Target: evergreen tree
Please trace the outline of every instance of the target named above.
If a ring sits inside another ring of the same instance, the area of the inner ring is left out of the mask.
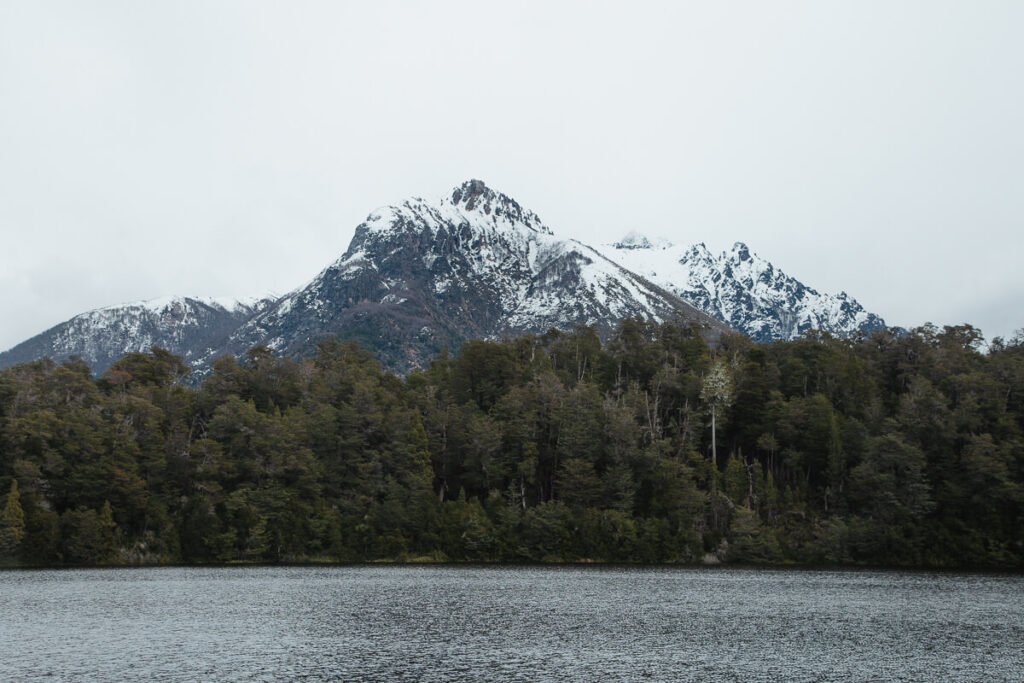
[[[4,508],[0,513],[0,556],[16,556],[26,533],[25,521],[16,479],[12,479],[10,488],[5,500]]]

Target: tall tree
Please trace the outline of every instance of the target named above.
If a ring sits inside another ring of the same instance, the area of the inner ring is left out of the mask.
[[[718,413],[732,403],[732,383],[728,368],[723,359],[717,359],[711,366],[704,378],[700,396],[710,410],[712,421],[711,427],[712,435],[712,459],[717,464],[717,453],[716,438],[717,426],[716,422]]]

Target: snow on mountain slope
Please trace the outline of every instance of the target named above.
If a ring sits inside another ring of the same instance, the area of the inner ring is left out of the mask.
[[[59,362],[76,355],[88,363],[94,372],[101,373],[125,353],[149,350],[152,345],[158,345],[184,357],[186,364],[223,342],[224,338],[246,320],[269,305],[273,298],[239,300],[213,297],[163,297],[157,299],[105,307],[81,314],[42,333],[0,354],[0,367],[49,356]]]
[[[607,332],[622,318],[637,316],[660,321],[683,316],[719,333],[726,327],[577,241],[557,238],[539,218],[510,198],[475,180],[463,184],[436,203],[417,198],[375,211],[358,227],[346,253],[303,287],[287,295],[242,326],[229,342],[229,350],[238,353],[256,343],[291,352],[308,352],[318,339],[340,332],[374,348],[396,368],[424,363],[443,346],[453,348],[466,338],[493,338],[585,323]]]
[[[819,329],[841,336],[847,336],[858,330],[868,331],[886,326],[883,319],[867,311],[855,300],[842,291],[839,295],[822,294],[789,276],[739,242],[728,252],[715,256],[701,243],[688,247],[676,246],[665,240],[653,240],[631,232],[622,241],[606,246],[606,253],[627,268],[650,279],[706,313],[744,332],[757,341],[791,339],[811,329]]]

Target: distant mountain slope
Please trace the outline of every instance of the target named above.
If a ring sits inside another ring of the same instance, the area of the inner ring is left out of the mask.
[[[101,373],[127,352],[148,350],[153,344],[164,347],[191,363],[199,356],[208,355],[210,349],[220,346],[226,337],[240,325],[270,304],[272,299],[242,301],[204,297],[167,297],[153,300],[106,307],[84,313],[39,334],[0,354],[0,367],[47,357],[62,361],[72,356],[79,356],[88,363],[94,372]]]
[[[340,332],[377,350],[385,361],[398,369],[424,363],[445,346],[453,348],[466,338],[490,338],[569,327],[577,323],[595,325],[603,334],[624,318],[636,316],[659,321],[678,318],[699,322],[714,336],[729,328],[579,242],[557,238],[535,214],[475,179],[461,185],[437,203],[414,199],[375,211],[358,227],[346,253],[305,286],[281,298],[277,303],[248,321],[232,336],[226,349],[236,354],[258,342],[289,353],[307,353],[318,339]]]
[[[686,247],[632,233],[621,241],[606,246],[606,253],[624,266],[672,292],[709,315],[727,323],[758,341],[788,340],[812,329],[821,329],[840,336],[885,327],[886,323],[881,317],[867,311],[854,299],[842,292],[837,295],[822,294],[791,277],[748,249],[745,244],[737,242],[730,251],[714,256],[703,243]]]

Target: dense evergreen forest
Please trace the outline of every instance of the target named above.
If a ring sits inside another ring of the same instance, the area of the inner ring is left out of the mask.
[[[981,351],[981,334],[971,326],[880,331],[848,341],[817,334],[796,341],[759,344],[729,335],[711,350],[694,328],[629,320],[603,345],[590,327],[498,342],[473,341],[404,378],[389,373],[355,343],[323,342],[316,357],[297,361],[255,346],[243,363],[223,356],[199,385],[189,383],[182,360],[160,348],[127,355],[98,379],[82,361],[27,363],[0,372],[0,563],[23,565],[343,561],[485,561],[736,562],[1024,568],[1024,335]]]

